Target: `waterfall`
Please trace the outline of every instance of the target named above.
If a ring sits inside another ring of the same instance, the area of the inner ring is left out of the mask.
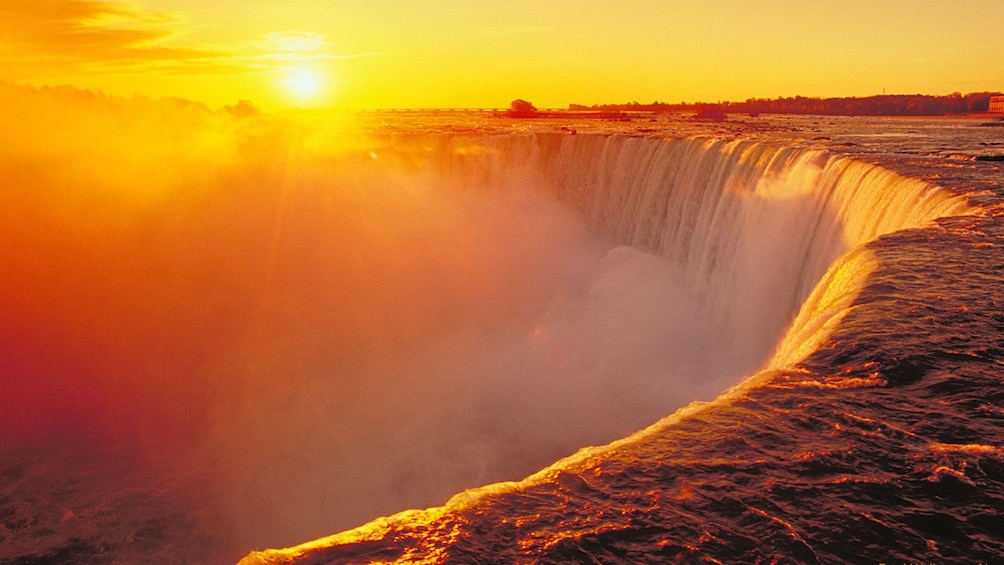
[[[967,202],[923,181],[906,177],[875,165],[822,151],[749,140],[673,139],[627,136],[537,134],[476,139],[454,138],[439,148],[447,174],[504,186],[532,182],[584,213],[593,229],[603,237],[659,256],[682,272],[688,285],[697,291],[717,324],[728,329],[723,347],[743,350],[741,355],[768,355],[802,305],[834,262],[846,252],[887,233],[922,226],[935,218],[966,213]]]

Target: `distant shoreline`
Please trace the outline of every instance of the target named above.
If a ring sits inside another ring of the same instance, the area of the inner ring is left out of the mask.
[[[978,92],[966,94],[957,93],[941,96],[916,94],[912,95],[879,95],[864,97],[813,98],[800,96],[771,99],[750,98],[743,102],[693,103],[670,104],[661,102],[642,104],[635,102],[624,104],[601,104],[589,106],[570,104],[569,111],[684,113],[743,114],[754,116],[761,114],[792,115],[868,116],[962,116],[983,117],[1004,116],[1003,114],[989,112],[990,98],[1002,94],[998,92]]]

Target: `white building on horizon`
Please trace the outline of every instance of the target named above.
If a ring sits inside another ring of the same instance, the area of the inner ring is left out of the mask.
[[[988,109],[988,113],[995,114],[1004,114],[1004,95],[997,95],[995,96],[991,96]]]

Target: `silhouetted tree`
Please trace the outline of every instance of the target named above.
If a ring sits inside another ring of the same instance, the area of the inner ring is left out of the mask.
[[[531,117],[537,114],[538,110],[532,103],[522,99],[516,99],[511,102],[510,107],[506,114],[511,117],[516,117],[520,118]]]
[[[985,92],[978,93],[971,93],[966,96],[967,110],[970,112],[986,112],[989,107],[989,100],[993,93]]]

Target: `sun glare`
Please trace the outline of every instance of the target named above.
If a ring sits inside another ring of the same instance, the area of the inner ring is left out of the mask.
[[[289,70],[285,79],[284,85],[289,94],[298,102],[309,102],[315,100],[320,94],[324,83],[316,70],[304,67]]]

